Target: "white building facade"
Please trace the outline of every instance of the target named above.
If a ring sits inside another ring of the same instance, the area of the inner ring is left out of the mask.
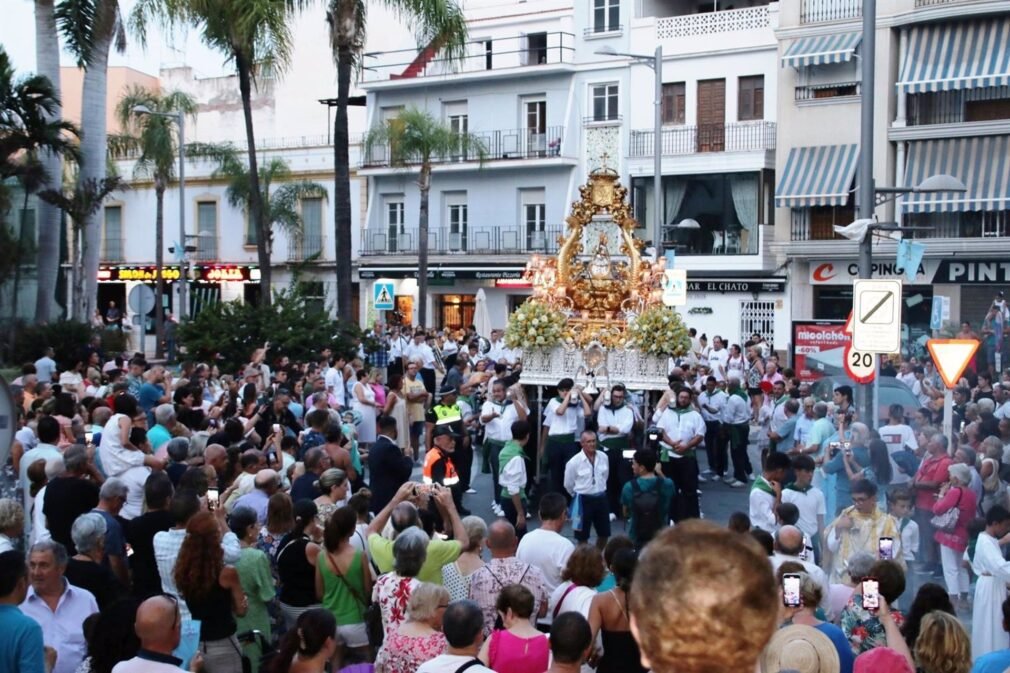
[[[368,127],[385,123],[406,106],[420,107],[452,127],[479,136],[489,152],[483,164],[473,156],[440,157],[433,170],[429,220],[429,298],[416,297],[418,201],[417,169],[391,166],[385,147],[365,153],[359,175],[368,178],[370,195],[358,268],[363,318],[370,309],[372,282],[394,281],[399,315],[416,319],[417,301],[428,300],[432,327],[459,328],[471,323],[476,291],[485,289],[494,327],[504,327],[509,312],[529,294],[520,277],[531,254],[554,254],[570,207],[589,172],[604,165],[618,171],[633,201],[642,239],[653,239],[654,71],[629,58],[597,52],[652,54],[657,45],[663,45],[662,222],[663,247],[675,253],[675,267],[688,270],[689,304],[681,309],[690,325],[739,343],[756,330],[772,341],[788,332],[785,277],[776,275],[771,251],[775,132],[775,98],[777,4],[762,4],[727,10],[672,1],[548,0],[534,4],[497,0],[466,3],[471,36],[466,60],[452,67],[435,54],[414,49],[374,54],[366,73]]]
[[[927,229],[905,233],[925,245],[925,255],[912,283],[905,279],[903,321],[906,354],[916,352],[915,342],[929,333],[932,297],[950,297],[950,319],[969,321],[977,331],[995,294],[1010,285],[1010,268],[1004,263],[1010,250],[1010,14],[1008,3],[970,0],[901,0],[878,4],[875,79],[874,177],[878,186],[914,187],[931,175],[950,174],[968,186],[966,194],[909,194],[876,209],[878,219]],[[845,319],[851,307],[852,280],[858,276],[856,244],[836,237],[831,225],[852,223],[856,210],[855,184],[859,152],[861,4],[858,0],[786,0],[781,3],[779,28],[780,52],[778,182],[776,196],[777,251],[783,255],[792,275],[792,314],[795,319]],[[874,277],[900,277],[894,242],[874,242]]]

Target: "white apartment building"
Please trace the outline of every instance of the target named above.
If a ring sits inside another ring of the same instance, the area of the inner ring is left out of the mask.
[[[616,52],[652,54],[657,45],[663,45],[663,233],[666,248],[675,251],[677,267],[687,269],[690,291],[684,317],[700,331],[738,342],[758,330],[771,340],[788,332],[784,277],[775,275],[775,260],[770,253],[775,134],[775,105],[777,62],[777,4],[751,2],[738,8],[678,0],[546,0],[534,4],[512,0],[479,0],[466,3],[471,42],[464,62],[449,66],[438,53],[414,48],[373,54],[364,75],[369,127],[388,121],[407,105],[424,109],[453,127],[480,136],[490,153],[482,165],[475,156],[442,156],[434,167],[430,197],[430,298],[416,297],[418,195],[415,170],[391,166],[385,147],[366,154],[358,174],[368,178],[370,195],[358,265],[362,307],[370,306],[372,281],[393,280],[399,312],[416,319],[417,301],[428,300],[433,326],[458,328],[471,322],[477,289],[484,288],[495,327],[504,327],[508,313],[530,293],[520,276],[531,254],[554,254],[569,210],[589,172],[605,164],[619,172],[632,197],[643,239],[652,239],[654,73],[630,58],[597,53],[607,47]]]
[[[925,256],[912,283],[905,282],[904,328],[908,343],[929,332],[932,296],[950,297],[951,320],[968,320],[977,330],[996,292],[1010,286],[1010,204],[1010,4],[985,0],[897,0],[878,4],[876,31],[874,177],[879,186],[913,187],[930,175],[951,174],[968,187],[966,194],[909,194],[877,209],[877,219],[932,229],[905,233],[925,244]],[[780,45],[778,184],[776,194],[777,251],[783,254],[792,274],[792,316],[797,319],[845,319],[851,307],[851,282],[857,275],[857,244],[835,237],[831,225],[851,223],[855,215],[855,182],[859,145],[861,4],[860,0],[783,0],[778,33]],[[874,243],[874,276],[898,277],[895,242]]]

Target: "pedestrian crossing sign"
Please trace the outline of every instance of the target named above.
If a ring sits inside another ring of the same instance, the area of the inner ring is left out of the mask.
[[[390,281],[376,281],[373,285],[373,304],[376,311],[386,311],[395,309],[394,292],[394,283]]]

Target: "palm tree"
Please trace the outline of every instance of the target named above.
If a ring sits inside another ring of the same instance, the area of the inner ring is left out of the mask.
[[[39,193],[39,198],[61,210],[72,221],[71,263],[77,271],[73,277],[74,306],[78,309],[89,301],[82,294],[88,291],[89,283],[84,265],[84,258],[88,248],[85,239],[85,223],[93,221],[94,216],[103,205],[105,199],[112,193],[128,188],[120,177],[114,175],[100,179],[77,179],[70,190],[46,190]]]
[[[347,110],[352,71],[358,63],[366,40],[368,0],[328,0],[326,15],[329,26],[331,50],[337,68],[338,84],[336,112],[333,124],[334,151],[335,253],[337,280],[337,301],[338,313],[343,319],[351,316],[351,267],[352,252],[350,192],[349,135]],[[415,27],[419,44],[440,52],[449,62],[460,59],[466,54],[467,26],[462,10],[455,0],[383,0],[382,4],[395,10],[405,22]],[[423,306],[425,298],[422,290],[421,301]]]
[[[432,161],[452,156],[476,156],[482,165],[487,155],[487,150],[480,138],[468,133],[460,133],[425,111],[410,107],[403,110],[387,124],[380,125],[368,133],[364,141],[366,153],[383,144],[388,147],[391,166],[416,167],[419,172],[418,183],[420,198],[418,232],[418,290],[419,294],[418,325],[427,326],[428,246],[429,196],[431,185]]]
[[[114,44],[119,52],[125,51],[126,39],[118,0],[60,0],[55,9],[55,17],[68,49],[75,56],[78,66],[85,69],[82,90],[81,125],[81,162],[78,178],[81,193],[88,192],[105,179],[107,174],[107,73],[110,50]],[[97,284],[99,261],[100,225],[95,217],[96,209],[86,214],[85,220],[75,223],[81,234],[81,273],[84,277],[83,292],[76,295],[72,315],[80,321],[88,321],[93,314],[97,298]]]
[[[37,324],[45,323],[52,317],[60,255],[60,242],[62,227],[60,212],[56,207],[40,200],[36,206],[37,228],[37,253],[36,264],[37,288],[35,314]],[[60,99],[60,49],[53,0],[35,0],[35,12],[36,72],[49,79],[56,97]],[[58,152],[42,151],[39,158],[43,169],[49,180],[49,188],[62,191],[62,158]],[[49,122],[59,122],[62,117],[62,108],[58,104],[46,117]]]
[[[200,30],[205,44],[225,54],[233,64],[239,81],[249,162],[248,214],[257,232],[257,248],[261,277],[261,302],[271,303],[271,268],[267,244],[270,239],[270,229],[261,188],[252,113],[251,92],[257,75],[267,72],[280,75],[289,64],[292,47],[292,38],[289,22],[293,13],[309,0],[151,0],[135,5],[131,23],[142,41],[144,37],[144,26],[154,18],[165,24],[191,24]]]
[[[116,114],[121,127],[125,132],[122,136],[110,137],[109,148],[111,156],[136,155],[135,176],[149,176],[153,179],[156,198],[155,227],[156,231],[156,280],[157,286],[156,321],[156,354],[159,359],[163,356],[164,324],[164,309],[163,305],[164,283],[163,273],[164,257],[164,196],[169,183],[175,179],[177,154],[178,150],[172,119],[156,114],[137,115],[133,110],[140,105],[155,113],[181,113],[185,115],[194,115],[198,106],[192,96],[180,91],[159,93],[140,86],[134,86],[128,89],[117,105]]]
[[[318,183],[305,180],[292,180],[293,174],[286,162],[279,158],[272,158],[259,168],[259,183],[262,188],[262,200],[264,212],[268,225],[265,240],[259,230],[253,230],[258,246],[262,244],[266,251],[269,265],[272,253],[275,227],[284,231],[290,242],[300,242],[304,232],[299,203],[303,198],[326,197],[325,187]],[[233,146],[194,144],[187,146],[187,153],[194,157],[203,157],[216,162],[217,166],[211,175],[212,179],[222,178],[227,181],[226,197],[232,207],[250,212],[251,192],[249,170]]]

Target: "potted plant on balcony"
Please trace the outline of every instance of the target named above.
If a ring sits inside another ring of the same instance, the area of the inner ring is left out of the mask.
[[[549,142],[548,146],[549,156],[559,156],[561,143],[561,138],[555,138]]]

